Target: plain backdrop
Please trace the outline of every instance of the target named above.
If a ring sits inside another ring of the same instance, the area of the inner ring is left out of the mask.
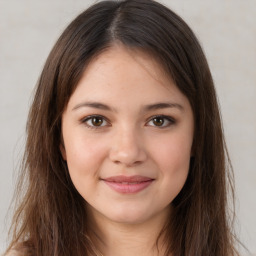
[[[256,254],[256,0],[162,0],[162,2],[178,13],[192,28],[198,37],[203,47],[209,62],[215,82],[221,108],[227,143],[234,169],[236,182],[237,210],[237,231],[242,241],[252,254]],[[18,165],[22,156],[24,145],[26,119],[32,96],[32,92],[44,63],[51,48],[66,25],[82,11],[96,1],[74,0],[0,0],[0,125],[0,248],[0,253],[5,249],[7,241],[7,232],[10,221],[11,213],[8,209],[12,196]],[[243,253],[248,256],[248,251]]]

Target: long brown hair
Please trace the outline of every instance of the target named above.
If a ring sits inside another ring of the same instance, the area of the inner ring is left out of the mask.
[[[139,49],[148,53],[160,63],[167,74],[171,76],[180,90],[189,100],[193,110],[195,122],[195,129],[193,151],[188,178],[182,190],[172,203],[173,209],[172,216],[162,232],[166,246],[166,255],[185,256],[233,256],[237,254],[234,245],[235,239],[231,232],[232,218],[227,207],[229,193],[233,199],[232,172],[226,149],[219,110],[212,77],[204,54],[194,34],[184,21],[171,10],[152,0],[127,0],[125,1],[103,1],[94,5],[82,13],[66,28],[49,55],[39,80],[27,122],[27,140],[20,182],[16,194],[25,191],[19,202],[13,221],[12,232],[12,239],[9,249],[17,247],[27,255],[77,256],[97,254],[89,235],[84,206],[84,200],[75,189],[71,181],[66,164],[63,160],[59,148],[62,142],[61,129],[61,118],[68,101],[90,60],[116,42],[118,42],[131,49]]]

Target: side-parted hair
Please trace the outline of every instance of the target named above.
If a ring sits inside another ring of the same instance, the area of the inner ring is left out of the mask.
[[[62,142],[61,127],[62,114],[83,73],[93,58],[118,43],[130,49],[141,50],[155,58],[181,91],[188,99],[193,110],[195,125],[193,151],[188,178],[182,190],[172,203],[173,209],[172,214],[162,232],[167,250],[165,255],[186,256],[231,256],[238,255],[234,245],[236,240],[232,232],[233,215],[228,211],[229,193],[232,202],[233,197],[232,172],[225,144],[219,110],[212,77],[205,56],[195,35],[184,21],[170,9],[152,0],[127,0],[125,1],[102,1],[92,6],[77,17],[65,30],[56,43],[47,60],[39,80],[27,122],[27,140],[20,181],[16,192],[17,196],[25,190],[24,194],[19,200],[12,227],[12,240],[9,248],[16,248],[27,256],[72,256],[97,255],[97,251],[90,238],[83,198],[75,189],[70,178],[67,166],[60,153],[60,146]]]

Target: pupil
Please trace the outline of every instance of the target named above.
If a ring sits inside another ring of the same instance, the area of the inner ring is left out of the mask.
[[[162,126],[164,122],[163,118],[159,118],[161,117],[157,118],[153,118],[155,119],[153,121],[156,126]]]
[[[95,116],[92,120],[92,122],[94,126],[98,126],[102,125],[103,121],[102,118],[96,117]]]

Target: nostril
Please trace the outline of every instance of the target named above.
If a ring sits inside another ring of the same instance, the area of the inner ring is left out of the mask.
[[[113,163],[117,165],[122,165],[122,164],[128,167],[140,165],[143,161],[133,161],[127,162],[129,161],[124,161],[114,160]]]
[[[122,132],[119,133],[112,141],[112,145],[110,146],[109,157],[112,162],[116,164],[122,164],[126,166],[132,166],[140,164],[147,158],[147,156],[144,143],[140,140],[136,140],[138,136],[133,132],[129,131],[129,134]]]

